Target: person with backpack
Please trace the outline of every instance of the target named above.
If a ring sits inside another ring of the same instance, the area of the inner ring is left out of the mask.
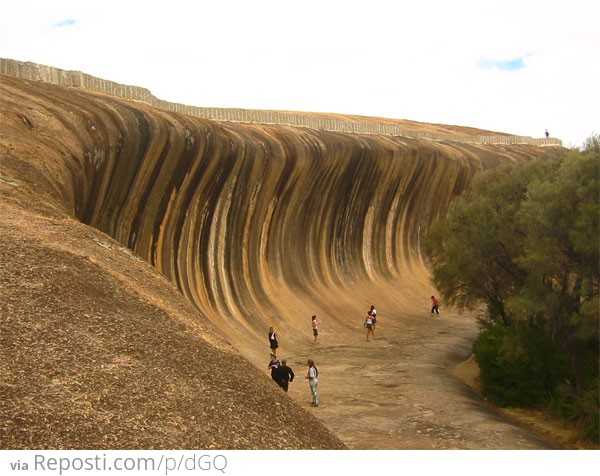
[[[318,380],[318,370],[315,365],[314,361],[312,359],[308,359],[307,361],[308,371],[308,375],[304,378],[309,380],[309,384],[312,397],[311,405],[318,406],[319,402],[317,390]]]

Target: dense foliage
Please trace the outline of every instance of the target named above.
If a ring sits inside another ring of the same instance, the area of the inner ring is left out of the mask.
[[[530,406],[551,399],[553,389],[570,376],[568,361],[564,353],[560,352],[549,338],[533,329],[526,328],[518,330],[501,325],[492,325],[477,338],[474,348],[479,366],[485,370],[482,374],[482,391],[492,403],[503,406]]]
[[[425,241],[425,251],[432,264],[434,283],[448,303],[463,309],[485,308],[484,322],[486,326],[474,345],[475,357],[481,369],[483,389],[491,400],[500,405],[523,406],[550,404],[566,414],[586,421],[588,434],[598,440],[598,359],[600,260],[600,142],[598,136],[592,136],[581,150],[572,150],[561,157],[490,171],[475,178],[470,188],[452,204],[446,219],[432,228]]]

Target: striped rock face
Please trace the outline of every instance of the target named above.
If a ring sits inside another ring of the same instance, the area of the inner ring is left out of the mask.
[[[267,329],[274,325],[282,349],[289,355],[303,346],[313,313],[319,315],[319,331],[347,340],[372,301],[381,309],[413,310],[430,295],[427,269],[420,254],[419,241],[478,170],[534,159],[546,151],[531,145],[497,146],[425,140],[399,136],[332,132],[292,126],[220,122],[179,114],[114,96],[0,75],[0,269],[2,337],[0,371],[5,389],[2,397],[0,439],[3,448],[341,448],[345,445],[305,409],[281,393],[268,377]]]

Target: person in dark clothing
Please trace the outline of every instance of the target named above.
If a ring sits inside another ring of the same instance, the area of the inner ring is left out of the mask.
[[[275,354],[271,354],[271,359],[269,363],[268,367],[271,371],[271,378],[276,382],[279,384],[278,376],[279,368],[281,367],[281,363],[277,359]]]
[[[283,389],[286,393],[288,391],[289,383],[292,382],[295,376],[293,370],[287,366],[287,360],[283,359],[281,362],[281,366],[277,369],[277,378],[278,378],[277,382]]]

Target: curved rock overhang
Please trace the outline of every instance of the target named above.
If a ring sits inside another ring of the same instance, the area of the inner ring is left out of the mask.
[[[109,234],[155,267],[181,290],[184,296],[227,334],[247,339],[263,338],[264,330],[275,321],[287,324],[292,335],[296,318],[317,309],[327,313],[329,299],[348,299],[349,309],[372,293],[370,282],[376,288],[401,281],[422,280],[424,269],[418,243],[433,221],[444,215],[450,200],[464,189],[474,173],[487,168],[527,160],[544,153],[538,146],[491,146],[417,140],[399,137],[322,132],[304,128],[271,125],[219,123],[155,109],[145,104],[41,83],[33,84],[3,77],[3,121],[43,152],[33,165],[4,160],[3,167],[19,180],[25,165],[35,168],[39,189],[52,196],[47,198],[84,223]],[[352,291],[367,286],[358,296]],[[343,327],[344,317],[335,318]]]
[[[354,327],[371,301],[407,309],[430,294],[427,269],[420,252],[420,240],[434,221],[445,215],[451,199],[462,191],[476,171],[529,160],[547,152],[539,147],[524,145],[498,146],[427,141],[403,137],[326,132],[300,127],[216,122],[157,109],[142,102],[0,75],[0,204],[7,214],[19,209],[28,216],[73,220],[105,233],[151,265],[179,289],[186,301],[195,307],[197,315],[185,319],[187,327],[209,320],[236,349],[256,363],[265,356],[267,327],[275,324],[290,348],[306,335],[310,314],[328,315],[329,330],[341,337]],[[338,447],[336,440],[303,441],[308,429],[301,426],[297,437],[288,435],[287,447]],[[264,436],[253,440],[216,440],[217,447],[271,447]],[[80,442],[66,437],[47,447],[79,447]],[[113,263],[126,275],[139,265],[127,260]],[[189,333],[170,323],[170,329],[188,346]],[[167,310],[169,300],[154,287],[156,305]],[[17,221],[6,215],[1,219],[6,234]],[[247,428],[238,422],[229,425],[227,431],[247,433]],[[191,353],[180,361],[200,362],[205,354]],[[138,444],[141,448],[161,446],[154,440]],[[81,376],[98,367],[98,362],[92,361]],[[246,405],[238,397],[230,396],[233,405]],[[261,393],[252,410],[260,413]],[[197,444],[186,440],[176,447]],[[204,441],[212,441],[215,429]],[[149,326],[144,336],[154,333]],[[59,222],[47,226],[63,227]],[[97,245],[107,244],[95,238]]]

